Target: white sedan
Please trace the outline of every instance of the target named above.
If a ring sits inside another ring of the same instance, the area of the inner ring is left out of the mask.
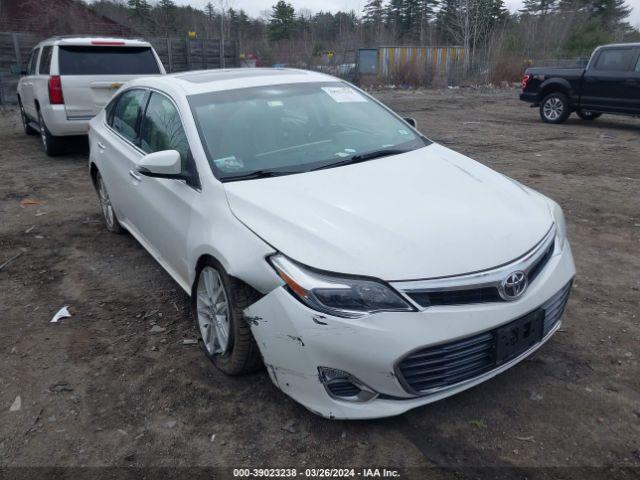
[[[575,271],[562,211],[554,201],[462,155],[430,141],[416,129],[414,120],[401,118],[366,93],[338,79],[318,73],[285,69],[241,69],[195,72],[137,79],[125,85],[90,125],[90,169],[108,231],[129,231],[192,298],[193,314],[204,354],[222,371],[233,376],[265,366],[275,386],[310,410],[328,418],[371,418],[395,415],[465,390],[504,371],[535,351],[559,328]]]

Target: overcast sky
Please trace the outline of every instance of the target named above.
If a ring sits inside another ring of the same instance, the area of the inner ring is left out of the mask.
[[[361,12],[363,6],[367,0],[288,0],[292,3],[296,10],[304,8],[311,10],[313,13],[321,11],[355,10],[357,12]],[[237,9],[243,9],[252,16],[258,16],[264,11],[269,11],[271,7],[278,0],[224,0],[231,7]],[[634,25],[640,26],[640,0],[627,0],[627,3],[634,8],[628,21]],[[188,5],[202,9],[208,0],[175,0],[177,4]],[[522,4],[522,0],[505,0],[507,7],[513,11],[519,9]],[[210,0],[217,6],[220,0]]]

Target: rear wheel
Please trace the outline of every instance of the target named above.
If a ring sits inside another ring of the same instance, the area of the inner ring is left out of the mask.
[[[49,156],[54,156],[59,155],[64,152],[64,143],[62,138],[60,137],[53,136],[48,129],[46,125],[41,113],[38,109],[38,121],[40,132],[40,136],[45,152]]]
[[[27,117],[22,104],[20,100],[19,101],[19,106],[21,118],[22,123],[25,134],[30,135],[35,135],[39,132],[31,126],[28,117]]]
[[[107,190],[100,172],[97,172],[95,182],[98,195],[105,225],[108,231],[115,233],[122,233],[123,229],[119,222],[115,213]]]
[[[562,93],[556,92],[548,95],[543,99],[540,105],[540,115],[542,120],[547,123],[559,124],[567,120],[571,112],[567,96]]]
[[[197,280],[192,293],[192,309],[195,322],[201,338],[200,344],[204,353],[217,368],[228,375],[238,375],[255,371],[263,365],[260,353],[249,326],[245,321],[243,313],[244,309],[259,299],[259,294],[237,279],[230,277],[218,263],[209,257],[204,262],[198,273]]]
[[[582,109],[577,111],[577,115],[583,120],[588,120],[586,121],[594,120],[601,116],[602,114],[603,113],[594,112],[587,110]]]

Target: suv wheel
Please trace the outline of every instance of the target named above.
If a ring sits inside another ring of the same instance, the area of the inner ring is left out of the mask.
[[[45,152],[49,156],[55,156],[63,153],[64,149],[64,145],[61,137],[57,137],[52,135],[46,126],[40,110],[38,110],[38,121],[40,132],[40,136]]]
[[[200,345],[204,353],[217,368],[228,375],[238,375],[254,371],[262,367],[262,358],[249,326],[244,319],[243,310],[260,298],[257,292],[238,280],[227,275],[222,266],[212,259],[206,259],[199,271],[192,292],[192,310],[196,326],[200,336]]]
[[[588,120],[586,121],[594,120],[601,116],[602,114],[603,113],[594,112],[587,110],[579,110],[578,109],[577,114],[582,120]]]
[[[28,118],[27,117],[22,104],[20,100],[19,101],[19,106],[21,118],[22,123],[25,134],[30,135],[35,135],[39,132],[31,126]]]
[[[542,120],[547,123],[559,124],[567,120],[567,119],[571,113],[567,96],[562,93],[556,92],[548,95],[543,99],[540,105],[540,115]]]

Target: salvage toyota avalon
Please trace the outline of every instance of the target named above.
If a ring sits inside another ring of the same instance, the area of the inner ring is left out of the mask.
[[[329,418],[373,418],[399,414],[472,387],[513,366],[541,346],[559,327],[575,272],[562,211],[554,201],[462,155],[430,141],[416,129],[414,120],[401,118],[366,93],[338,79],[317,73],[285,69],[241,69],[193,72],[137,79],[125,85],[90,125],[90,170],[108,231],[129,231],[191,297],[194,319],[203,352],[217,368],[232,376],[265,367],[275,386],[313,412]]]

